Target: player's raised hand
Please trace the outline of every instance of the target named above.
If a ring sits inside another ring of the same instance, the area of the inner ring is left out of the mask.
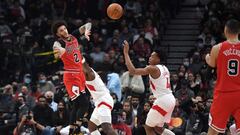
[[[91,31],[87,29],[86,28],[84,34],[86,39],[89,41],[90,41],[90,39]]]
[[[124,39],[123,45],[124,47],[123,52],[124,54],[128,54],[129,50],[129,43],[125,40]]]

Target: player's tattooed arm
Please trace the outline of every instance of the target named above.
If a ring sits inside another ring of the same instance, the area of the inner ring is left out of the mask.
[[[79,28],[79,31],[82,36],[83,33],[85,37],[89,42],[90,38],[89,36],[91,35],[91,30],[92,24],[91,23],[87,23],[85,24]]]

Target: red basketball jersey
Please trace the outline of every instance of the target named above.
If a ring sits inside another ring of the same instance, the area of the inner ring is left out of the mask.
[[[226,41],[224,42],[223,42],[220,48],[217,60],[217,81],[215,87],[215,92],[231,92],[240,91],[240,64],[240,43],[232,44]]]
[[[74,36],[70,35],[72,40],[70,41],[65,41],[64,39],[66,52],[61,56],[61,58],[64,64],[64,69],[67,71],[73,71],[82,72],[82,65],[81,60],[82,62],[82,57],[79,47],[78,41]]]

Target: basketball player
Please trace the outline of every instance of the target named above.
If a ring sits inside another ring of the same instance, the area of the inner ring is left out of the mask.
[[[95,108],[91,116],[88,127],[91,134],[92,135],[101,135],[97,128],[100,124],[103,130],[106,135],[117,135],[111,125],[112,118],[111,117],[111,111],[114,105],[113,100],[108,90],[98,74],[91,68],[89,66],[85,61],[84,57],[82,62],[83,64],[83,69],[86,79],[86,86],[89,91],[90,92],[92,97],[95,104]]]
[[[140,75],[149,75],[150,80],[150,84],[152,91],[153,94],[156,99],[154,102],[152,107],[149,112],[147,116],[146,122],[144,126],[147,135],[156,135],[156,133],[164,135],[173,135],[175,134],[171,131],[163,128],[164,123],[168,123],[170,122],[172,113],[175,106],[175,99],[170,88],[170,74],[166,66],[162,65],[160,65],[160,61],[164,59],[164,57],[163,53],[159,50],[154,51],[151,55],[149,59],[149,65],[144,68],[135,68],[131,61],[128,53],[129,51],[129,45],[127,41],[124,41],[124,49],[123,54],[124,52],[125,63],[128,69],[131,74]]]
[[[54,35],[57,39],[54,43],[53,48],[55,55],[54,53],[55,58],[59,58],[63,61],[64,67],[64,73],[63,78],[66,89],[71,101],[72,107],[70,114],[70,127],[69,134],[73,134],[75,124],[81,124],[81,121],[83,118],[86,111],[87,113],[89,101],[86,95],[85,90],[85,78],[82,67],[82,62],[81,64],[82,58],[78,40],[82,34],[84,34],[86,39],[89,40],[90,31],[91,27],[91,23],[88,23],[82,26],[71,34],[69,34],[64,21],[56,21],[52,26],[52,31]]]
[[[225,23],[224,33],[227,40],[212,47],[210,54],[207,54],[205,59],[208,65],[214,68],[217,67],[217,78],[214,90],[213,102],[211,106],[209,118],[209,126],[208,135],[216,135],[219,133],[224,133],[226,128],[227,123],[231,115],[234,117],[236,124],[236,130],[239,135],[240,133],[240,76],[240,48],[240,43],[238,39],[238,35],[240,31],[240,25],[237,20],[231,19]]]

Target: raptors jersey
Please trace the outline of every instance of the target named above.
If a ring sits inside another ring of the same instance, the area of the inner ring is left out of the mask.
[[[159,68],[160,72],[160,76],[156,79],[154,79],[150,76],[152,75],[149,75],[150,81],[150,87],[152,90],[152,92],[155,98],[157,98],[164,95],[172,93],[170,84],[170,75],[169,71],[166,66],[162,65],[155,65]]]
[[[239,65],[240,59],[240,43],[232,44],[228,43],[230,42],[224,41],[220,47],[217,60],[217,79],[215,87],[215,92],[229,92],[240,91],[240,69]]]
[[[86,81],[86,86],[91,94],[91,96],[93,97],[93,101],[96,102],[94,103],[99,102],[97,101],[103,97],[105,97],[110,96],[111,99],[111,97],[109,91],[103,82],[98,74],[92,69],[95,75],[95,76],[94,80],[90,81]]]

